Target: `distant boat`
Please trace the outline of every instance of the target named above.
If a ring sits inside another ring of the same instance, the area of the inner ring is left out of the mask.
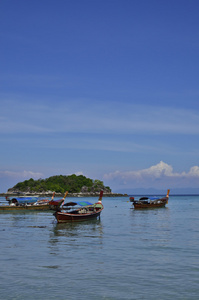
[[[69,202],[64,204],[59,210],[54,213],[55,218],[56,218],[58,223],[73,222],[77,222],[84,221],[96,218],[100,216],[101,212],[104,208],[102,204],[103,191],[101,191],[100,194],[99,198],[97,203],[93,204],[87,201]]]
[[[28,197],[24,196],[11,198],[6,197],[6,201],[7,200],[9,204],[7,205],[1,205],[0,208],[0,212],[11,211],[24,211],[29,210],[27,211],[32,211],[37,210],[35,211],[53,210],[57,210],[59,206],[63,203],[68,192],[65,194],[63,198],[58,200],[54,200],[54,198],[55,192],[54,192],[51,199],[41,199],[38,197]]]
[[[168,204],[170,190],[168,188],[167,194],[166,196],[161,198],[162,197],[142,197],[137,200],[134,199],[134,197],[130,197],[130,201],[131,201],[134,207],[134,209],[143,209],[154,208],[158,208],[165,207],[166,204]]]

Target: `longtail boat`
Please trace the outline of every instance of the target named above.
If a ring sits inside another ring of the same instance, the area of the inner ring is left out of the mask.
[[[10,211],[36,211],[53,210],[57,210],[59,206],[63,203],[68,192],[67,191],[63,198],[58,200],[54,200],[55,192],[54,192],[51,199],[41,199],[38,197],[22,197],[6,198],[9,204],[7,205],[0,205],[0,212]]]
[[[97,202],[93,204],[87,201],[69,202],[62,205],[62,207],[55,212],[54,215],[58,223],[75,222],[85,221],[99,217],[100,217],[101,212],[104,208],[102,204],[103,191],[101,191],[99,197],[98,202]]]
[[[130,197],[130,201],[131,201],[134,207],[134,209],[143,209],[158,208],[165,207],[166,204],[168,204],[170,190],[168,188],[167,194],[166,196],[161,198],[162,197],[142,197],[137,200],[134,199],[134,197]]]

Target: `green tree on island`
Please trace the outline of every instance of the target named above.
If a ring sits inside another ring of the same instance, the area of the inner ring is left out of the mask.
[[[98,192],[102,189],[103,190],[107,190],[108,192],[112,192],[111,191],[110,187],[104,186],[103,181],[97,180],[93,180],[82,175],[76,176],[78,175],[73,174],[73,175],[66,176],[64,175],[60,175],[52,176],[46,179],[41,179],[35,180],[31,178],[22,182],[17,183],[13,188],[8,190],[16,190],[22,192],[31,192],[42,193],[50,191],[54,191],[57,193],[65,193],[66,190],[70,193],[80,193],[83,189],[87,192]]]

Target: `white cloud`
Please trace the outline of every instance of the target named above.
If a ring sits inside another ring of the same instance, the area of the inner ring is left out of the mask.
[[[199,177],[199,166],[193,166],[187,174],[188,177]]]
[[[154,165],[146,169],[139,170],[135,171],[131,171],[123,172],[117,171],[104,175],[104,180],[117,183],[121,186],[136,187],[156,187],[154,188],[163,187],[185,187],[183,186],[198,187],[197,183],[199,182],[199,166],[194,166],[190,168],[189,172],[184,171],[180,173],[173,171],[173,167],[161,161],[156,165]]]
[[[85,176],[82,171],[78,171],[74,173],[76,174],[74,175],[78,176],[82,175]]]

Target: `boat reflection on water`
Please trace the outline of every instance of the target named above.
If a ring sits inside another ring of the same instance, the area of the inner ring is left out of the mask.
[[[64,237],[62,236],[68,237],[72,237],[76,236],[77,237],[81,237],[85,236],[90,238],[101,237],[103,234],[103,227],[100,219],[92,219],[92,220],[76,223],[78,222],[64,223],[56,223],[53,229],[53,233],[52,237]]]

